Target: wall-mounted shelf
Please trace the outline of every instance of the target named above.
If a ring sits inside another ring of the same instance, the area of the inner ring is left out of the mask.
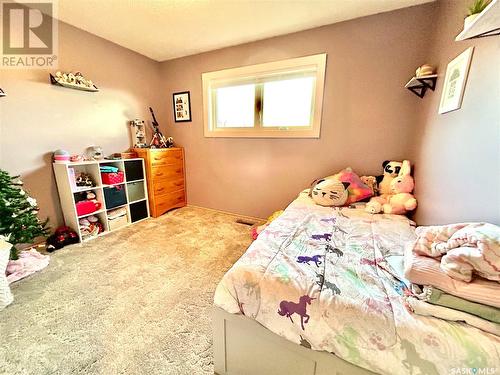
[[[90,87],[78,84],[73,84],[65,82],[61,82],[56,79],[51,73],[50,75],[49,73],[50,77],[51,84],[68,88],[85,91],[93,92],[97,92],[100,90],[94,85],[90,86]]]
[[[438,75],[434,74],[432,75],[422,76],[418,77],[414,77],[404,86],[409,90],[418,96],[418,97],[423,98],[427,90],[430,89],[434,91]]]
[[[0,97],[5,97],[6,95],[4,91],[0,88]]]
[[[456,37],[455,41],[460,41],[473,38],[477,38],[496,35],[500,35],[500,0],[492,0],[490,4],[482,11],[478,17],[474,20]]]

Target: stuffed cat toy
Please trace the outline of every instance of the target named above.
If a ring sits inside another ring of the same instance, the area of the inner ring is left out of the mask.
[[[341,206],[345,204],[348,198],[348,192],[347,188],[349,187],[350,183],[346,182],[341,182],[335,179],[329,178],[321,179],[314,182],[310,190],[309,195],[313,200],[317,204],[323,206]]]
[[[417,205],[417,202],[415,198],[411,193],[414,187],[414,181],[410,174],[411,170],[410,162],[408,160],[404,160],[400,170],[398,176],[391,181],[390,186],[390,194],[383,194],[377,197],[372,197],[366,206],[365,211],[373,214],[381,212],[388,214],[404,214],[415,209]]]
[[[391,190],[390,185],[391,181],[398,175],[402,166],[402,162],[392,161],[387,160],[382,163],[383,170],[383,174],[376,177],[377,182],[378,184],[378,188],[379,194],[391,194]]]

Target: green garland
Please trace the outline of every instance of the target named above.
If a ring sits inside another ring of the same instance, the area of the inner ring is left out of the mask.
[[[22,188],[23,183],[19,180],[19,176],[12,177],[6,172],[0,169],[0,238],[4,239],[13,245],[10,256],[11,259],[18,259],[18,254],[15,245],[28,243],[32,243],[38,237],[47,235],[49,230],[47,225],[48,219],[43,222],[40,221],[37,215],[39,209],[36,200],[28,195]]]

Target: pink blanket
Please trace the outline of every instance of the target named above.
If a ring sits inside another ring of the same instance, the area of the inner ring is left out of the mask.
[[[461,223],[452,225],[420,227],[415,231],[418,237],[412,250],[417,254],[440,259],[440,269],[454,279],[468,282],[472,281],[472,275],[476,274],[488,280],[500,281],[500,228],[496,225],[485,223]]]
[[[405,271],[405,277],[411,282],[420,285],[432,285],[450,294],[472,301],[500,308],[500,283],[487,280],[480,278],[473,278],[471,282],[466,282],[454,279],[443,272],[440,268],[440,263],[438,259],[415,254],[410,245],[405,251],[405,257],[404,261]]]
[[[10,260],[7,266],[6,273],[7,271],[7,280],[9,284],[15,281],[19,280],[45,268],[49,263],[50,257],[47,255],[43,255],[38,252],[34,249],[31,249],[27,251],[20,251],[18,260]]]

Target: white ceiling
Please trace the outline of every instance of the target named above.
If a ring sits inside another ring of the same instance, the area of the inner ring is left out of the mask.
[[[429,2],[434,0],[59,0],[59,18],[63,21],[158,61],[162,61],[266,38],[312,28],[346,20]]]

